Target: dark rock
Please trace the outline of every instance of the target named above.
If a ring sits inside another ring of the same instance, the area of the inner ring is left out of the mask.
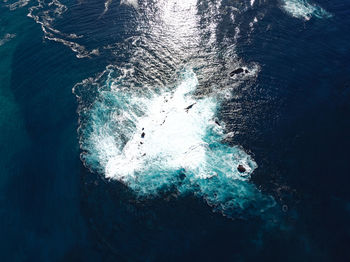
[[[142,131],[141,138],[144,138],[145,137],[145,133],[143,132]]]
[[[188,113],[188,110],[192,108],[196,103],[194,103],[185,108],[185,109]]]
[[[246,170],[246,168],[242,165],[238,165],[237,169],[240,173],[244,173]]]
[[[237,74],[243,73],[244,72],[243,68],[238,68],[234,70],[230,73],[231,78],[232,77]]]

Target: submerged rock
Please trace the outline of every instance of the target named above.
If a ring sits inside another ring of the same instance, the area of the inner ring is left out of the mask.
[[[242,165],[238,165],[237,169],[240,173],[244,173],[246,170],[246,168]]]
[[[289,211],[288,210],[288,206],[287,205],[283,205],[282,207],[282,211],[285,212]]]

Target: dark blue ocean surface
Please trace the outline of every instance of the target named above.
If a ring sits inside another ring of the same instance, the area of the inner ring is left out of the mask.
[[[219,0],[106,0],[59,1],[33,0],[4,0],[0,5],[0,261],[350,261],[350,160],[348,151],[350,144],[350,2],[343,0],[248,0],[231,1]],[[238,165],[244,166],[244,172],[237,170]]]

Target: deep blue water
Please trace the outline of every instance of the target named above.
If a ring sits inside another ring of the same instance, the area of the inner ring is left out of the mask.
[[[342,0],[289,1],[295,13],[283,7],[284,1],[116,1],[44,1],[14,2],[9,0],[0,2],[0,261],[349,261],[350,225],[350,162],[348,150],[350,146],[350,2]],[[138,162],[127,161],[122,165],[113,164],[122,154],[103,139],[113,136],[115,144],[123,148],[137,131],[138,123],[148,124],[147,111],[141,111],[163,95],[167,97],[185,81],[184,70],[193,70],[198,82],[195,93],[184,97],[195,104],[188,114],[177,113],[177,99],[166,117],[167,121],[174,115],[179,128],[169,137],[157,127],[146,133],[145,139],[149,157],[135,174],[155,177],[149,181],[118,178],[120,173],[128,177]],[[208,144],[204,160],[193,153],[168,165],[168,157],[183,156],[180,152],[161,147],[166,141],[173,149],[188,138],[190,147],[199,140]],[[252,174],[239,180],[235,166],[231,172],[224,161],[231,153],[233,166],[242,163],[252,165]],[[214,107],[215,121],[199,121],[209,107]],[[232,77],[228,73],[239,67],[247,68],[249,73]],[[210,168],[216,172],[218,177],[199,179],[198,175],[207,175]],[[219,129],[220,134],[202,133],[214,127]],[[158,134],[155,145],[153,140],[146,140],[153,133]],[[196,162],[207,169],[193,168],[188,167]],[[249,155],[254,162],[241,162]],[[319,8],[309,13],[310,6]],[[175,117],[184,115],[182,122]]]

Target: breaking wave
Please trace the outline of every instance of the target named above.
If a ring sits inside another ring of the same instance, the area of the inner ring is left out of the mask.
[[[249,181],[251,173],[258,167],[254,160],[239,146],[229,146],[221,141],[225,138],[224,123],[220,123],[216,116],[220,103],[219,97],[214,95],[196,97],[195,93],[198,86],[198,81],[193,69],[182,70],[178,75],[179,81],[172,86],[161,90],[149,88],[134,88],[123,84],[130,72],[126,73],[110,66],[98,79],[89,79],[75,86],[74,91],[79,101],[80,127],[79,131],[83,162],[93,171],[103,174],[108,178],[119,181],[131,188],[138,197],[156,196],[163,193],[176,191],[179,195],[194,194],[202,197],[216,210],[228,216],[239,216],[241,212],[252,213],[261,213],[275,205],[273,198],[264,195]],[[246,170],[241,173],[237,168],[241,164]],[[93,99],[90,94],[96,94]]]

